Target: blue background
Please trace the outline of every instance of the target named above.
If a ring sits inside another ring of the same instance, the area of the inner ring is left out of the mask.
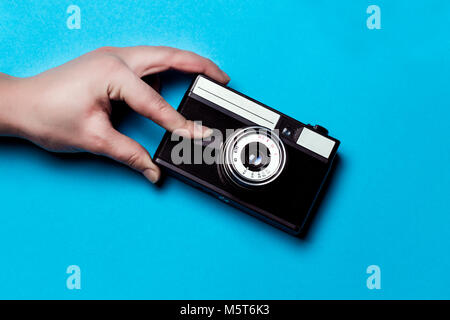
[[[450,106],[450,1],[444,1],[213,1],[0,1],[0,71],[16,76],[30,76],[63,63],[100,46],[167,45],[195,51],[214,60],[232,77],[232,87],[306,123],[320,123],[341,141],[340,160],[327,194],[306,238],[302,240],[289,236],[174,179],[168,179],[159,190],[132,170],[108,160],[88,155],[59,155],[44,151],[27,142],[8,138],[0,138],[0,298],[136,298],[183,299],[254,298],[277,299],[328,298],[384,299],[401,298],[450,298],[449,126]],[[143,144],[153,154],[163,134],[160,127],[135,114],[128,114],[119,128]],[[166,85],[162,94],[172,105],[177,106],[190,80],[182,78]],[[66,267],[72,264],[81,266],[81,290],[67,290],[66,285]],[[66,26],[67,8],[71,3],[81,7],[81,30],[69,30]],[[373,263],[381,267],[381,290],[368,290],[366,268]],[[366,9],[372,3],[381,7],[381,30],[368,30]]]

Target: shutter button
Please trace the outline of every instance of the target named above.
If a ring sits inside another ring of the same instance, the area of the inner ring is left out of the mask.
[[[319,125],[316,125],[312,128],[319,133],[326,135],[328,135],[328,130],[325,128]]]

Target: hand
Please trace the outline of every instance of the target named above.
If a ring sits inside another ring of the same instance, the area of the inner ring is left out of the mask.
[[[110,100],[123,100],[137,112],[169,130],[182,129],[190,137],[198,138],[209,135],[211,130],[204,127],[194,131],[194,122],[185,119],[154,90],[139,78],[173,68],[186,72],[203,73],[222,83],[227,83],[230,78],[211,61],[193,53],[172,48],[139,46],[122,48],[106,47],[95,50],[65,64],[30,78],[15,78],[4,75],[0,77],[0,134],[13,135],[25,138],[51,151],[68,152],[76,152],[85,151],[109,157],[127,165],[143,174],[150,181],[155,182],[159,179],[160,170],[152,161],[148,152],[138,143],[114,129],[110,121],[111,107]]]

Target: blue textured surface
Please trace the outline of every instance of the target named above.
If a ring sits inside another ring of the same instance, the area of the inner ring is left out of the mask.
[[[258,221],[174,179],[168,179],[161,189],[155,188],[135,172],[115,163],[92,156],[72,156],[51,154],[20,140],[0,138],[0,298],[238,298],[376,298],[450,298],[449,126],[450,110],[450,3],[446,1],[248,1],[98,1],[76,0],[82,15],[82,30],[69,30],[66,26],[68,1],[0,1],[0,71],[17,76],[29,76],[58,65],[100,46],[167,45],[192,50],[212,59],[230,74],[232,87],[306,123],[320,123],[341,141],[339,166],[306,240],[296,239]],[[154,152],[164,131],[144,118],[131,114],[124,119],[120,129]],[[185,80],[166,85],[163,96],[176,107],[189,83]],[[72,264],[80,265],[82,274],[82,290],[66,289],[66,267]],[[366,267],[373,264],[381,267],[381,291],[366,288]],[[368,30],[366,9],[372,3],[381,7],[382,30]]]

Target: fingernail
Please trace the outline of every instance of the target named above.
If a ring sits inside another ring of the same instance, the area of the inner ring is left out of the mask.
[[[150,169],[145,169],[147,170],[144,170],[143,174],[147,179],[153,183],[156,183],[159,179],[159,173],[154,170]]]
[[[203,127],[203,133],[202,137],[204,138],[208,137],[212,135],[213,131],[211,128]]]
[[[221,70],[223,77],[224,75],[225,81],[227,84],[230,80],[230,78],[225,72]]]
[[[193,136],[194,140],[196,137],[197,139],[202,138],[209,137],[213,132],[213,130],[205,126],[201,125],[201,122],[194,121],[194,129]]]

